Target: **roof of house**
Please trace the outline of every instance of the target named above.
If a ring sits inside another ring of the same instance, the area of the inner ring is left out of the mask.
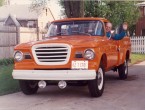
[[[135,4],[138,6],[145,6],[145,2],[142,2],[140,3]]]
[[[36,11],[32,11],[30,8],[30,5],[18,5],[14,4],[16,5],[5,5],[1,7],[0,8],[0,20],[4,20],[10,15],[11,15],[20,20],[22,19],[23,20],[32,20],[30,19],[34,20],[37,19],[39,15]]]
[[[12,20],[16,27],[17,26],[21,26],[17,19],[13,16],[11,15],[9,15],[6,19],[4,23],[7,24],[5,23],[9,20],[7,19],[12,19]]]

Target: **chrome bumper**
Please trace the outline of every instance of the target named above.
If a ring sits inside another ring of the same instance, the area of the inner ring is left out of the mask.
[[[91,80],[96,78],[96,71],[94,70],[13,70],[13,71],[12,75],[14,79],[27,80]]]

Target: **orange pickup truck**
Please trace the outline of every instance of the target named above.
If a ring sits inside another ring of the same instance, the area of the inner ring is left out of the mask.
[[[18,79],[19,81],[20,87],[23,93],[27,95],[35,94],[39,88],[45,88],[47,85],[56,84],[62,89],[69,85],[73,85],[77,84],[84,85],[88,85],[89,92],[92,97],[97,97],[101,96],[104,90],[105,78],[105,72],[111,70],[118,71],[120,79],[126,79],[128,74],[128,62],[130,58],[131,46],[130,37],[126,36],[121,40],[114,40],[107,37],[106,36],[105,23],[110,22],[106,19],[102,18],[69,18],[61,20],[56,20],[51,23],[47,32],[45,40],[33,42],[24,43],[16,46],[14,54],[15,64],[14,69],[12,74],[14,79]]]

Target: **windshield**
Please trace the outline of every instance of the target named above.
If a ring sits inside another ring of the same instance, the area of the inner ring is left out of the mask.
[[[58,36],[63,36],[78,35],[96,36],[100,36],[104,35],[104,31],[103,27],[102,22],[98,21],[68,21],[66,22],[55,22],[50,25],[47,33],[47,37]]]

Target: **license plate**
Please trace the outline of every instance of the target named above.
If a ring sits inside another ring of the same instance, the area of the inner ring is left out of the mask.
[[[88,69],[88,61],[72,61],[72,65],[71,68],[74,69]]]

